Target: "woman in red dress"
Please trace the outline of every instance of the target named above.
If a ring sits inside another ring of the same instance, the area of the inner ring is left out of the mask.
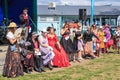
[[[49,45],[53,48],[53,52],[55,53],[55,56],[53,60],[53,65],[59,67],[68,67],[70,64],[67,56],[64,50],[60,44],[55,33],[54,34],[55,29],[52,27],[50,27],[46,30],[49,32],[47,36]]]

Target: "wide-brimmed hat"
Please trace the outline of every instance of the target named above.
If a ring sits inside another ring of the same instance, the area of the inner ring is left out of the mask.
[[[41,32],[47,33],[47,30],[46,29],[42,29]]]
[[[38,36],[37,32],[33,32],[32,35],[33,36]]]
[[[11,22],[8,27],[9,28],[16,28],[17,26],[18,25],[14,22]]]
[[[101,28],[103,28],[103,26],[98,27]]]
[[[28,10],[28,8],[26,7],[24,7],[23,10]]]
[[[54,29],[55,32],[57,30],[53,27],[50,27],[50,25],[47,29],[48,33],[50,30],[50,29]]]

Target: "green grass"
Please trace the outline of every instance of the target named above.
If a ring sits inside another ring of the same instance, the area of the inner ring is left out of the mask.
[[[103,55],[99,58],[92,60],[87,60],[81,63],[75,62],[77,63],[72,63],[72,66],[68,68],[63,68],[58,70],[56,69],[50,72],[51,71],[49,71],[45,73],[40,73],[26,74],[22,77],[12,78],[7,78],[0,76],[0,80],[120,80],[120,54],[108,54],[110,55],[104,54],[106,55]]]

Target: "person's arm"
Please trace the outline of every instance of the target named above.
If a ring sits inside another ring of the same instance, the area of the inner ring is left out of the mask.
[[[13,44],[16,42],[16,39],[9,39],[9,41],[12,45]]]
[[[79,40],[83,38],[83,35],[81,34],[82,35],[77,38]]]
[[[88,32],[84,32],[83,35],[83,42],[86,43],[86,33]]]
[[[58,44],[59,49],[61,49],[61,46],[59,41],[56,35],[55,34],[55,39],[57,46]]]
[[[62,36],[65,32],[65,30],[61,29],[60,35],[61,34]]]
[[[63,29],[61,29],[61,32],[60,32],[62,36],[66,31],[67,30],[69,29],[67,28]]]
[[[99,41],[99,39],[92,31],[92,35],[98,39]]]

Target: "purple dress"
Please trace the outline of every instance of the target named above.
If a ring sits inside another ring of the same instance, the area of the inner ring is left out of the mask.
[[[108,42],[110,40],[111,32],[110,34],[110,29],[109,28],[105,28],[104,31],[106,35],[105,38],[106,38],[106,42]]]
[[[44,65],[48,65],[46,64],[53,60],[54,56],[54,54],[51,47],[45,47],[40,45],[40,49],[42,53],[43,52],[45,55],[43,57],[44,61]],[[43,38],[43,36],[41,36],[38,38],[41,43],[42,41],[42,44],[48,44],[48,42],[47,38]]]

